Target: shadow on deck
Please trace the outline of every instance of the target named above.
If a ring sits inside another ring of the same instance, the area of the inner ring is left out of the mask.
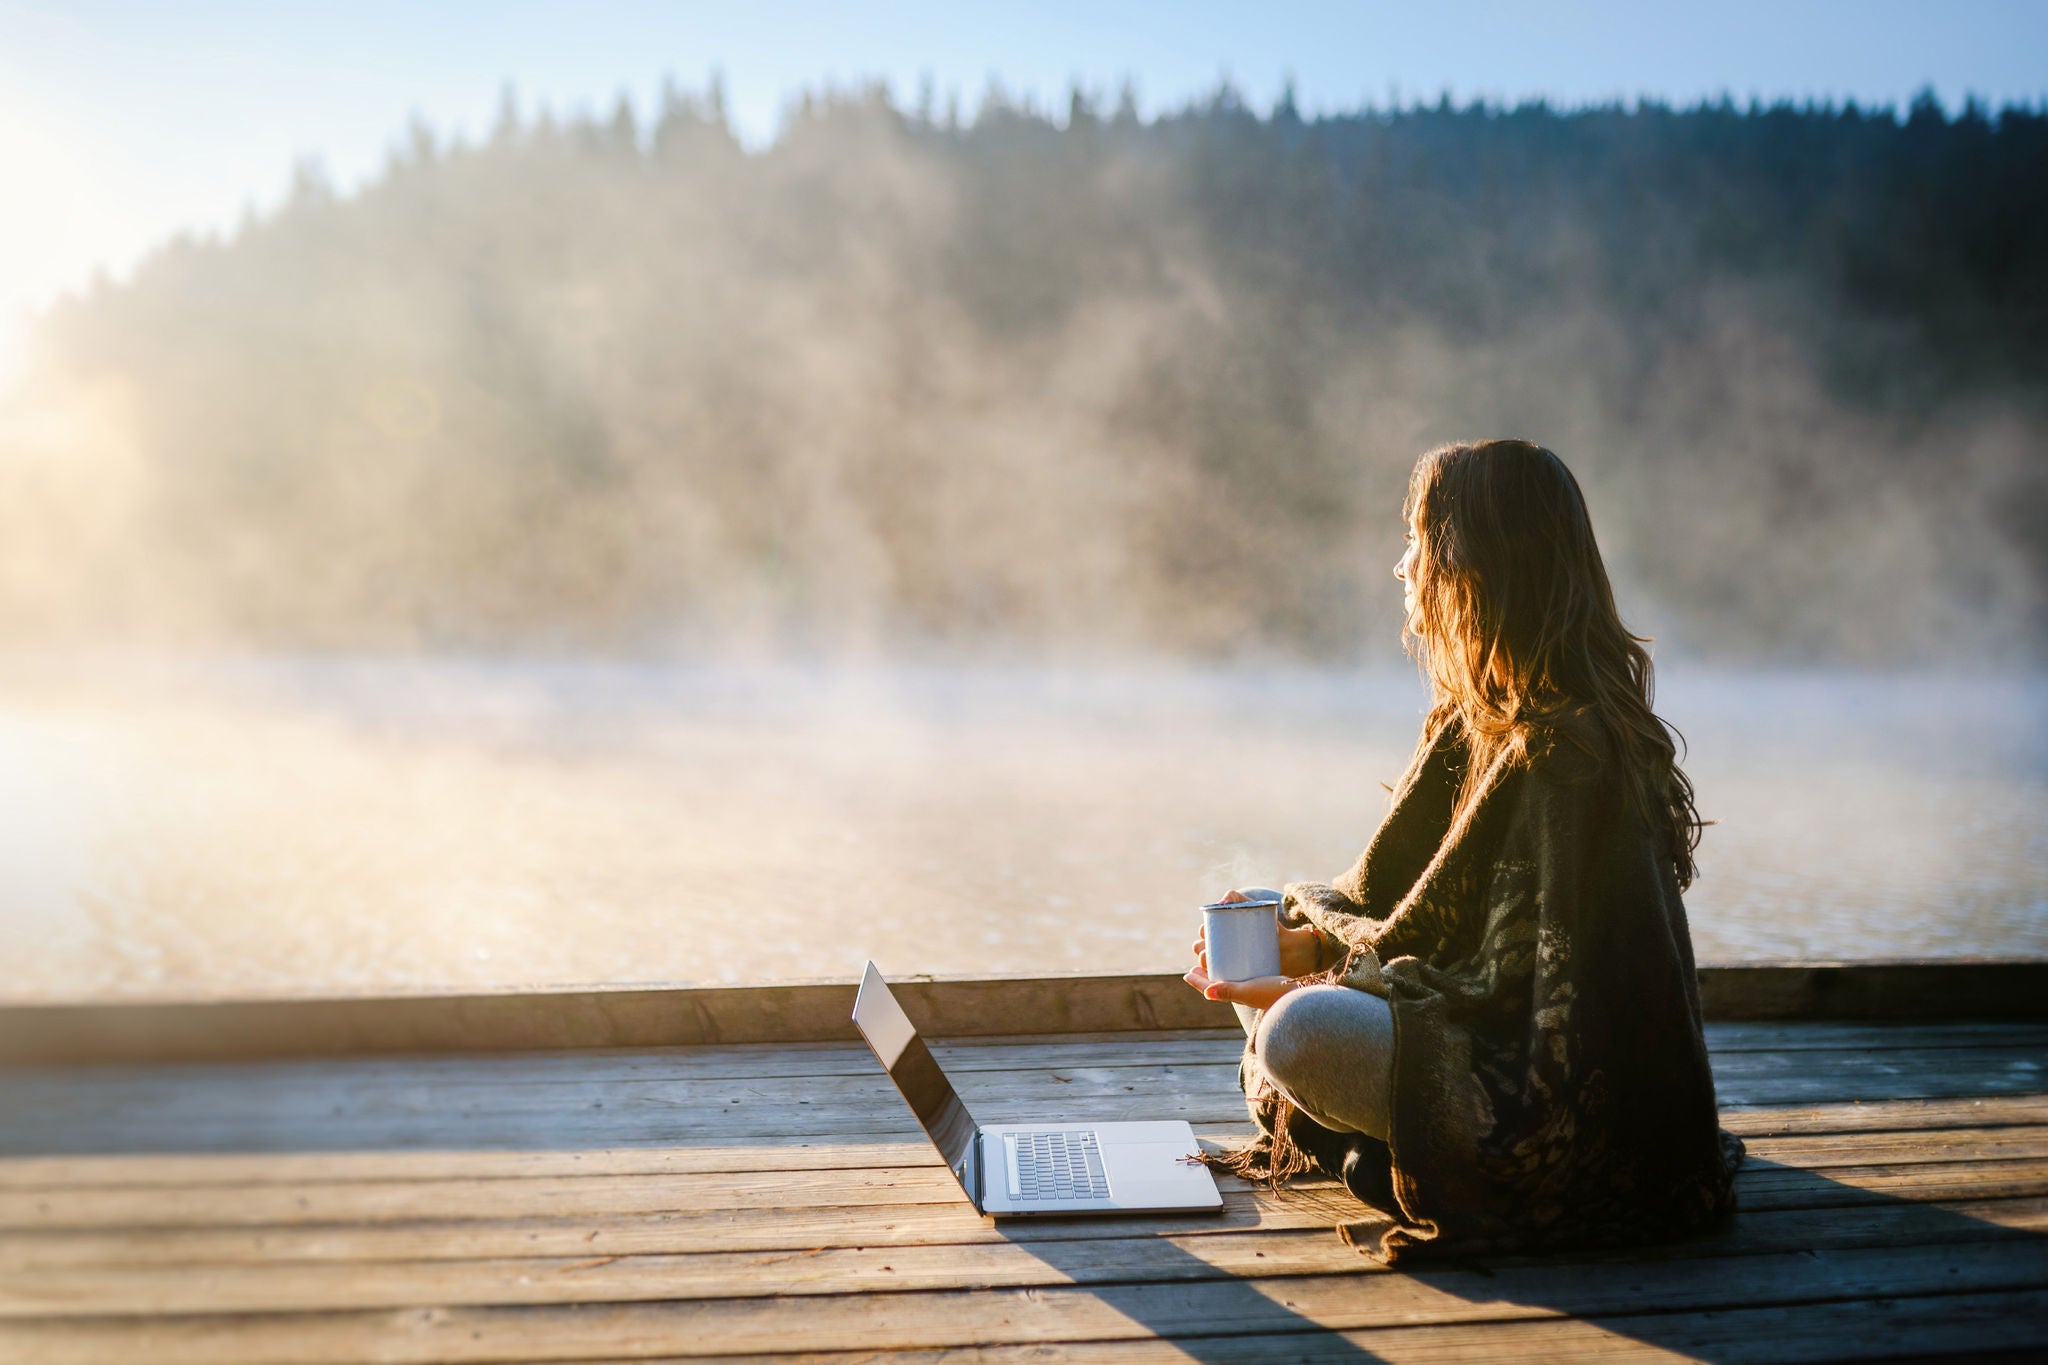
[[[1681,1243],[1592,1254],[1482,1259],[1409,1271],[1359,1267],[1349,1274],[1380,1277],[1367,1291],[1338,1271],[1318,1280],[1228,1276],[1197,1253],[1171,1246],[1134,1259],[1126,1268],[1157,1279],[1090,1286],[1100,1304],[1198,1361],[1379,1361],[1665,1355],[1706,1362],[1968,1356],[2006,1351],[2034,1359],[2048,1332],[2048,1247],[2038,1226],[2010,1226],[1954,1208],[1871,1191],[1798,1168],[1765,1161],[1746,1182],[1771,1188],[1770,1214],[1739,1216],[1726,1229]],[[1062,1278],[1085,1284],[1102,1263],[1092,1247],[1070,1242],[1021,1243]]]

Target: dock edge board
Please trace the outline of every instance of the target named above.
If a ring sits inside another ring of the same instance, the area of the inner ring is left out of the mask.
[[[856,1037],[849,1020],[855,987],[849,980],[741,986],[616,986],[372,997],[0,1005],[0,1065],[170,1062],[354,1055],[846,1041]],[[1704,1015],[1713,1020],[1841,1019],[1896,1020],[2048,1018],[2048,960],[1952,960],[1703,965],[1699,978]],[[1231,1027],[1236,1022],[1228,1006],[1201,998],[1174,974],[909,978],[891,981],[922,1030],[940,1038]]]

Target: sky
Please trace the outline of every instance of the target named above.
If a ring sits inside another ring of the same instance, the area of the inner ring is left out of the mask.
[[[956,0],[760,0],[714,4],[620,0],[361,0],[313,5],[299,0],[78,0],[0,3],[0,376],[13,364],[34,312],[103,271],[117,278],[173,233],[230,230],[244,213],[276,204],[300,159],[317,159],[344,191],[374,176],[414,116],[445,133],[482,134],[509,84],[527,109],[608,109],[622,92],[649,111],[666,76],[691,89],[722,72],[735,125],[750,146],[773,140],[785,105],[798,91],[882,78],[908,103],[925,79],[971,114],[990,81],[1058,110],[1074,82],[1110,95],[1129,78],[1147,115],[1199,98],[1226,76],[1261,110],[1292,80],[1304,113],[1436,99],[1545,97],[1566,104],[1651,97],[1682,104],[1705,98],[1832,98],[1901,105],[1929,85],[1953,109],[1972,92],[1992,104],[2048,101],[2048,4],[2029,0],[1735,0],[1709,5],[1603,0],[1502,3],[960,3]]]

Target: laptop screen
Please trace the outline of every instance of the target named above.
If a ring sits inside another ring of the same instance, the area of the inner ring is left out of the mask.
[[[968,1166],[976,1157],[977,1126],[872,961],[866,965],[852,1018],[972,1202],[979,1208],[979,1198]]]

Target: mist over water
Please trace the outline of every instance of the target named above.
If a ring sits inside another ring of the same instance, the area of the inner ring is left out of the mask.
[[[1423,691],[1414,676],[1289,669],[803,669],[251,658],[238,661],[10,664],[0,691],[0,767],[11,817],[0,853],[0,936],[11,999],[289,995],[586,982],[847,979],[868,955],[899,974],[1180,970],[1198,905],[1230,886],[1328,878],[1349,865],[1374,828],[1420,724]],[[2048,688],[2035,681],[1700,671],[1671,682],[1664,708],[1687,732],[1708,830],[1688,907],[1702,960],[2048,954]]]
[[[182,240],[44,317],[0,418],[0,931],[8,998],[257,995],[593,982],[845,979],[870,954],[895,973],[1178,970],[1197,905],[1231,886],[1334,876],[1365,844],[1418,732],[1424,696],[1398,653],[1400,500],[1415,455],[1445,439],[1524,435],[1556,448],[1583,483],[1627,622],[1659,640],[1660,711],[1686,732],[1708,830],[1689,906],[1702,959],[2048,954],[2048,115],[2030,110],[1477,107],[1254,116],[1230,90],[1152,124],[1078,96],[1063,121],[992,98],[969,124],[869,92],[805,100],[774,147],[742,151],[714,94],[566,121],[516,105],[475,145],[416,128],[380,179],[344,197],[308,164],[287,204],[221,240]]]

